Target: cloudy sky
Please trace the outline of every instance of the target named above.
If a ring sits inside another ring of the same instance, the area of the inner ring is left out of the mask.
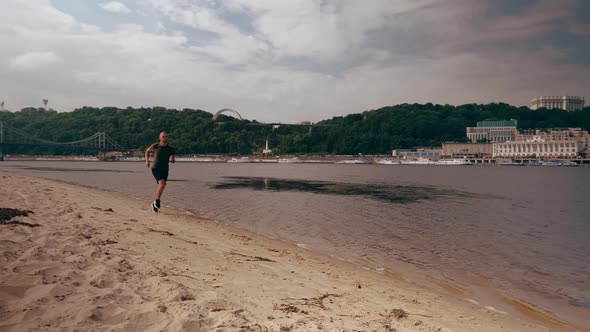
[[[41,98],[49,98],[52,109],[69,111],[82,106],[162,106],[174,108],[198,108],[213,112],[227,107],[237,109],[245,118],[279,122],[312,121],[407,102],[452,104],[504,102],[525,106],[535,95],[554,94],[582,95],[590,100],[590,0],[193,0],[3,0],[0,15],[0,98],[8,109],[18,110],[26,106],[41,106]]]

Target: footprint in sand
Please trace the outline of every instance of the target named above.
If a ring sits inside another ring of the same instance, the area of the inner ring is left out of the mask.
[[[7,262],[12,262],[17,260],[20,256],[16,253],[8,251],[5,251],[3,254],[3,256]]]
[[[50,292],[50,296],[53,300],[57,302],[61,302],[65,300],[68,296],[72,295],[72,291],[71,293],[68,288],[64,287],[56,287]]]
[[[97,280],[91,280],[89,284],[94,287],[102,289],[109,288],[113,288],[115,285],[115,281],[114,281],[111,279],[100,278]]]
[[[47,311],[47,305],[43,305],[39,306],[35,305],[29,305],[29,307],[24,316],[22,320],[24,321],[39,320],[39,317],[42,317]]]
[[[89,319],[93,321],[100,322],[104,324],[116,324],[121,323],[125,321],[125,313],[128,311],[122,307],[115,304],[111,304],[104,306],[98,306],[90,312]]]
[[[201,318],[196,320],[194,319],[184,319],[173,322],[170,326],[170,331],[203,331],[212,330],[213,326],[213,320],[209,318],[209,319],[205,318]]]
[[[120,262],[119,260],[118,267],[115,269],[119,272],[124,273],[133,270],[133,266],[124,259],[123,258]]]
[[[170,319],[167,314],[155,311],[148,311],[150,312],[133,313],[128,315],[126,318],[129,323],[125,324],[122,329],[124,331],[144,331],[148,330],[159,331],[163,330],[168,324]]]
[[[35,285],[28,285],[26,286],[0,286],[0,297],[4,300],[15,299],[20,298],[24,298],[25,293]]]
[[[52,284],[61,283],[64,278],[64,275],[68,273],[68,269],[64,267],[51,267],[46,269],[45,269],[35,272],[35,275],[37,275],[41,276],[43,285],[44,284]]]
[[[161,277],[153,277],[149,278],[144,278],[142,282],[137,290],[137,294],[148,301],[160,301],[165,303],[190,301],[195,299],[194,295],[182,284],[173,280],[166,278],[162,279]]]

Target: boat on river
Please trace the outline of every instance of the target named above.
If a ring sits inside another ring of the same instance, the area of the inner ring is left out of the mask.
[[[400,161],[396,160],[380,159],[375,161],[376,164],[385,165],[400,165],[401,163]]]
[[[334,163],[338,164],[368,164],[369,162],[369,161],[361,159],[355,159],[351,160],[341,160]]]
[[[577,164],[571,161],[567,160],[549,160],[541,162],[542,166],[577,166]]]
[[[473,165],[473,163],[467,160],[463,159],[442,159],[435,162],[435,165],[447,165],[451,166],[468,165]]]
[[[434,165],[437,163],[433,161],[426,158],[418,158],[420,159],[412,160],[405,160],[401,161],[401,164],[404,165]]]

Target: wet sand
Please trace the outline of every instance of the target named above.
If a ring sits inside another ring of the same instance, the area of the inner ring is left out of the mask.
[[[499,313],[466,300],[470,296],[458,286],[441,279],[431,285],[402,277],[402,270],[379,273],[308,251],[295,245],[269,239],[210,220],[197,218],[185,212],[164,207],[157,215],[150,211],[148,202],[113,193],[37,178],[19,176],[0,172],[0,207],[32,211],[26,215],[10,219],[21,223],[2,223],[0,229],[0,331],[79,331],[98,330],[127,331],[411,331],[534,331],[583,330],[517,299],[506,298],[516,309],[509,313]]]

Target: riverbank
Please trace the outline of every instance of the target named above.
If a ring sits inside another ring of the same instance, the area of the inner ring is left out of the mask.
[[[176,157],[176,162],[203,163],[253,163],[266,164],[270,163],[287,164],[375,164],[391,166],[404,165],[411,165],[468,166],[535,166],[590,167],[590,159],[575,158],[571,159],[532,159],[520,158],[516,159],[506,158],[434,158],[430,159],[422,158],[394,158],[389,155],[365,155],[361,156],[349,155],[301,155],[267,156],[256,155],[236,157],[224,155],[180,155]],[[69,161],[96,162],[100,161],[119,162],[144,162],[144,157],[137,156],[133,157],[109,157],[102,159],[96,156],[75,156],[53,155],[49,156],[21,155],[7,155],[1,160],[8,161]]]
[[[165,208],[157,215],[149,211],[147,202],[125,196],[48,180],[21,176],[0,172],[0,207],[33,211],[28,216],[13,218],[31,225],[13,224],[0,226],[0,331],[43,330],[70,330],[181,331],[185,330],[262,331],[385,331],[541,331],[575,329],[567,323],[514,299],[514,306],[522,308],[522,313],[500,313],[466,301],[456,286],[444,283],[445,293],[400,277],[367,271],[346,263],[310,252],[291,244],[272,240],[210,220],[196,218],[184,212]]]

